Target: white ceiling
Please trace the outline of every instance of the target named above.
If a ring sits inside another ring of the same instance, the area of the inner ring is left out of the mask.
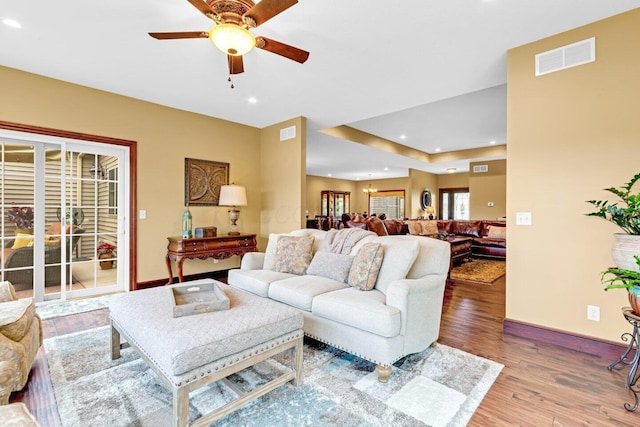
[[[252,32],[310,51],[309,61],[302,65],[258,48],[243,57],[245,72],[234,77],[234,89],[229,88],[226,57],[206,39],[158,41],[148,36],[148,32],[209,30],[213,23],[185,0],[112,0],[107,2],[24,0],[2,0],[0,19],[13,18],[22,24],[21,30],[0,24],[0,64],[94,88],[260,128],[299,116],[308,117],[308,174],[349,179],[407,176],[408,167],[443,174],[448,166],[468,170],[468,161],[428,164],[322,134],[317,131],[342,124],[430,153],[488,146],[489,140],[506,145],[506,50],[610,16],[639,7],[640,0],[408,0],[400,2],[377,0],[303,0]],[[258,99],[255,104],[248,103],[250,96]]]

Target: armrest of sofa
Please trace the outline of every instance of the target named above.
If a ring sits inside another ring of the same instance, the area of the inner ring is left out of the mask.
[[[402,279],[391,282],[386,292],[387,300],[387,305],[398,308],[401,313],[401,329],[400,334],[405,336],[405,352],[410,353],[424,350],[429,345],[438,339],[446,279],[446,275],[433,274],[416,279]]]
[[[240,268],[242,270],[258,270],[263,268],[265,256],[267,254],[260,252],[250,252],[243,255]]]

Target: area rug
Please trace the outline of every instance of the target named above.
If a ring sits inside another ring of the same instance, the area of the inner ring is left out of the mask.
[[[77,299],[66,301],[48,302],[36,303],[36,311],[42,320],[84,312],[91,311],[108,307],[108,302],[111,295],[104,295],[104,296],[89,298]]]
[[[443,345],[432,347],[421,353],[409,356],[396,363],[388,384],[378,383],[373,364],[329,346],[305,338],[304,355],[304,384],[298,388],[288,383],[213,424],[217,426],[391,426],[465,426],[502,369],[504,365]],[[63,426],[170,426],[172,395],[148,366],[132,348],[123,349],[121,359],[110,360],[110,330],[109,326],[44,340],[44,344],[59,412]],[[219,382],[190,394],[190,420],[221,406],[235,397],[234,392]],[[233,376],[232,380],[242,388],[250,389],[269,380],[288,366],[287,356],[266,361]]]
[[[478,282],[487,284],[491,284],[497,279],[506,274],[506,262],[504,261],[479,259],[473,259],[472,261],[463,263],[454,267],[451,271],[451,278],[454,279]]]

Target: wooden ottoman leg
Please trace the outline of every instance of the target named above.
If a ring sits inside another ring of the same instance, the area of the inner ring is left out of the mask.
[[[295,377],[293,381],[293,386],[299,386],[303,384],[303,336],[297,340],[296,346],[293,349],[292,368],[295,373]]]
[[[182,387],[178,388],[173,388],[173,427],[187,427],[189,424],[189,392],[187,387]]]
[[[392,368],[389,366],[383,366],[378,364],[375,368],[375,372],[377,373],[379,382],[383,383],[387,383],[388,380],[392,372]]]
[[[113,322],[111,322],[111,359],[114,360],[120,358],[120,334],[118,330],[114,327]]]

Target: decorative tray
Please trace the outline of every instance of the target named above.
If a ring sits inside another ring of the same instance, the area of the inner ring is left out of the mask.
[[[173,301],[173,317],[179,317],[221,310],[225,310],[230,308],[230,300],[218,286],[214,283],[208,283],[204,284],[196,284],[177,286],[171,288],[171,293]]]

